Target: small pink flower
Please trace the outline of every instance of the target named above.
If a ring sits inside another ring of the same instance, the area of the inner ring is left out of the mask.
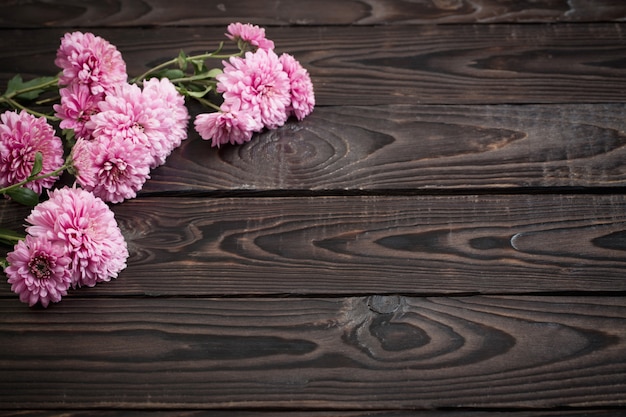
[[[287,110],[289,114],[295,115],[298,120],[301,120],[312,112],[315,105],[315,99],[312,82],[306,69],[291,55],[284,53],[279,58],[284,70],[288,75],[290,82],[291,90],[291,103]]]
[[[221,106],[222,111],[218,112],[201,114],[197,116],[194,122],[195,128],[200,135],[205,140],[212,140],[212,147],[219,147],[223,144],[229,143],[234,144],[242,144],[251,140],[253,132],[260,131],[263,127],[259,117],[254,112],[249,109],[245,110],[240,110],[240,102],[236,100],[232,103],[225,103]]]
[[[61,245],[72,261],[69,267],[73,287],[80,286],[94,286],[97,282],[106,281],[117,277],[118,273],[125,268],[128,255],[126,243],[116,222],[113,213],[105,203],[90,192],[79,188],[63,188],[49,191],[49,199],[37,205],[26,219],[30,225],[25,229],[28,234],[41,239],[47,239],[53,244]]]
[[[149,177],[151,159],[144,146],[129,141],[113,140],[105,135],[93,140],[79,139],[74,146],[72,152],[72,159],[76,180],[85,190],[89,191],[106,202],[118,203],[130,198],[134,198]]]
[[[37,238],[27,235],[25,240],[19,241],[15,246],[13,251],[7,254],[7,261],[9,265],[4,269],[8,277],[8,282],[11,286],[11,290],[18,294],[21,301],[32,306],[39,302],[43,307],[47,307],[50,302],[59,302],[63,296],[67,295],[67,291],[71,283],[70,272],[68,268],[71,260],[61,245],[55,244],[44,238]]]
[[[277,56],[273,51],[267,51],[260,49],[253,53],[248,51],[245,55],[245,59],[237,57],[231,57],[229,62],[224,61],[224,72],[217,76],[218,83],[217,91],[223,94],[225,102],[229,103],[235,100],[240,100],[242,109],[254,108],[260,112],[261,121],[265,127],[273,129],[283,125],[288,118],[287,107],[291,102],[291,90],[289,78]]]
[[[126,82],[127,77],[126,70],[126,64],[117,48],[104,39],[91,33],[74,32],[65,34],[56,55],[55,64],[63,70],[58,84],[67,86],[74,83],[84,84],[90,88],[92,94],[96,95],[107,91],[117,84]]]
[[[258,49],[270,50],[274,50],[274,42],[266,38],[265,29],[255,25],[249,24],[243,24],[239,22],[228,24],[226,36],[230,39],[240,43],[240,41],[252,46],[254,50]],[[242,48],[242,49],[246,49],[244,44]]]
[[[49,125],[44,117],[38,118],[24,111],[18,113],[14,111],[6,111],[0,117],[0,187],[5,187],[22,181],[30,176],[35,160],[36,153],[41,152],[43,159],[43,166],[40,175],[50,173],[63,165],[63,147],[61,139],[55,135],[53,127]],[[39,194],[43,188],[50,188],[58,178],[58,175],[28,183],[24,185]]]
[[[92,131],[86,125],[90,118],[99,111],[98,107],[98,103],[104,99],[104,94],[92,94],[90,88],[83,84],[76,83],[59,90],[61,98],[60,103],[53,106],[56,113],[55,116],[61,119],[60,126],[63,129],[73,129],[76,138],[90,138]]]

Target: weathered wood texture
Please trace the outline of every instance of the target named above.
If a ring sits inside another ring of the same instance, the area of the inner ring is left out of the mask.
[[[176,410],[172,411],[160,410],[63,410],[24,410],[0,411],[0,417],[234,417],[371,417],[511,417],[512,411],[504,411],[432,410],[373,410],[351,411],[335,410],[317,411],[313,410],[287,411],[275,409],[270,411],[241,409],[233,410]],[[514,417],[623,417],[622,411],[615,409],[599,409],[595,408],[577,409],[570,409],[566,408],[558,411],[534,410],[519,410],[514,412]]]
[[[392,296],[320,299],[86,299],[26,313],[16,300],[0,300],[0,337],[0,406],[5,409],[88,408],[247,408],[263,406],[318,409],[387,409],[449,407],[582,407],[612,405],[626,402],[626,309],[622,298],[522,297],[418,298]]]
[[[416,26],[412,27],[280,27],[268,29],[268,36],[275,40],[278,52],[286,51],[297,57],[311,73],[319,105],[447,104],[564,103],[622,102],[626,91],[626,44],[623,37],[624,23],[609,24]],[[177,56],[181,48],[190,53],[199,53],[214,49],[224,38],[224,28],[103,29],[95,31],[119,48],[127,62],[129,75],[138,75],[146,68]],[[54,74],[58,71],[53,62],[64,28],[31,31],[3,29],[0,33],[0,84],[4,85],[13,74],[20,73],[26,78],[47,74]]]
[[[128,243],[131,254],[128,267],[115,282],[88,289],[75,290],[76,294],[151,295],[357,294],[394,292],[420,294],[558,292],[563,291],[626,291],[624,273],[626,266],[626,196],[621,195],[558,195],[363,197],[220,198],[140,198],[114,207],[115,214]],[[24,210],[16,211],[7,204],[2,225],[18,228],[24,217]],[[2,286],[0,294],[10,296],[8,286]]]
[[[17,72],[27,78],[57,73],[53,60],[62,35],[71,29],[92,30],[120,48],[132,77],[180,52],[199,53],[216,49],[229,22],[244,21],[265,25],[279,52],[290,52],[310,71],[316,90],[317,108],[306,120],[260,135],[244,146],[213,149],[194,134],[156,171],[138,198],[112,207],[130,249],[129,265],[114,282],[74,290],[61,302],[46,309],[25,307],[6,284],[0,286],[0,416],[139,416],[432,417],[527,417],[612,417],[624,415],[626,403],[626,104],[626,3],[608,0],[501,0],[183,1],[147,0],[77,1],[0,1],[0,87]],[[20,230],[29,209],[0,200],[0,226]]]
[[[152,172],[151,179],[143,189],[143,193],[172,192],[271,191],[277,190],[383,192],[387,191],[488,190],[559,187],[626,187],[626,121],[626,106],[621,104],[498,106],[418,106],[337,107],[319,108],[303,122],[290,122],[284,127],[261,134],[244,146],[212,148],[193,131],[180,149],[170,156],[166,165]]]
[[[508,1],[494,0],[424,0],[420,1],[400,0],[316,0],[314,5],[307,0],[292,0],[285,2],[254,0],[219,1],[189,0],[177,1],[178,7],[173,8],[170,0],[145,0],[140,2],[131,0],[99,1],[63,0],[54,2],[38,0],[29,2],[9,1],[0,3],[0,27],[39,27],[44,26],[79,27],[158,25],[224,25],[234,21],[251,22],[262,25],[346,25],[464,23],[542,22],[621,21],[626,20],[626,5],[619,1],[609,0],[579,0],[575,1],[559,0]]]

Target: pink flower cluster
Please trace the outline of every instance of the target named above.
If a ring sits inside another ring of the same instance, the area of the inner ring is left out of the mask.
[[[195,128],[203,139],[212,141],[212,146],[219,147],[226,143],[241,144],[250,140],[254,132],[258,132],[265,128],[274,129],[283,125],[291,115],[301,120],[313,111],[315,100],[313,87],[309,74],[295,58],[288,54],[276,55],[273,41],[266,39],[264,29],[248,24],[234,23],[228,26],[226,37],[249,46],[254,50],[245,53],[244,57],[233,57],[223,62],[224,68],[223,73],[217,76],[217,91],[223,95],[223,101],[219,112],[201,114],[196,117],[194,123]]]
[[[126,243],[116,222],[113,213],[103,201],[84,189],[63,187],[49,192],[49,199],[37,205],[26,219],[28,223],[26,239],[18,242],[13,251],[6,256],[9,264],[5,269],[12,290],[18,294],[21,301],[27,303],[31,306],[39,302],[46,308],[50,302],[59,302],[70,287],[88,286],[93,287],[96,283],[116,278],[119,272],[126,267],[128,252]]]
[[[206,67],[196,59],[206,59],[210,54],[187,58],[182,53],[177,60],[183,77],[160,78],[156,68],[142,75],[157,74],[155,78],[129,83],[124,60],[115,46],[92,33],[73,32],[64,34],[54,62],[62,70],[59,79],[60,102],[52,107],[69,140],[68,158],[65,162],[63,143],[45,117],[36,117],[26,111],[8,111],[0,115],[0,187],[3,193],[17,197],[24,190],[11,194],[22,185],[40,195],[44,189],[52,188],[65,168],[76,178],[76,185],[48,191],[46,200],[36,205],[26,219],[26,235],[7,256],[5,271],[12,289],[22,301],[32,306],[38,303],[45,307],[62,299],[70,288],[89,287],[116,277],[125,267],[129,254],[125,240],[107,203],[118,203],[136,196],[149,177],[151,170],[165,163],[167,157],[187,138],[189,117],[183,94],[206,101],[201,94],[218,92],[220,101],[219,111],[197,115],[194,125],[201,137],[217,148],[226,143],[241,144],[250,141],[254,132],[281,127],[291,117],[301,120],[312,112],[315,105],[313,86],[307,70],[291,55],[274,53],[274,42],[266,38],[264,29],[250,24],[234,23],[228,26],[226,36],[236,42],[241,52],[223,63],[223,70],[213,70],[187,77],[187,63],[192,62],[196,71]],[[185,80],[203,80],[202,89],[184,84]]]
[[[0,115],[0,187],[6,187],[26,180],[30,175],[34,165],[37,151],[43,155],[43,165],[40,175],[49,174],[61,167],[64,161],[62,140],[55,133],[54,129],[49,125],[44,117],[36,117],[22,110],[21,112],[7,111]],[[39,195],[43,188],[49,188],[57,181],[58,175],[29,182],[24,185]]]
[[[74,130],[76,142],[72,150],[72,165],[78,184],[108,202],[118,203],[130,198],[134,198],[149,177],[150,169],[162,165],[171,152],[187,137],[187,127],[189,116],[184,99],[169,80],[154,78],[144,82],[143,89],[134,84],[127,83],[126,67],[120,53],[107,41],[90,33],[74,32],[63,36],[55,63],[63,69],[60,83],[64,87],[60,89],[61,103],[54,106],[61,128]]]

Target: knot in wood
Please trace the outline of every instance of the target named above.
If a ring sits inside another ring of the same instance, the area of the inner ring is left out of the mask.
[[[400,296],[396,295],[374,295],[369,297],[368,304],[370,310],[380,314],[389,314],[395,312],[399,308],[401,300]]]

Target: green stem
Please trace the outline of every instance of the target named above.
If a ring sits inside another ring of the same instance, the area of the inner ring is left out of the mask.
[[[217,54],[221,49],[221,47],[218,51],[214,52],[191,56],[186,57],[187,61],[193,60],[216,59],[227,59],[231,57],[243,56],[244,50],[234,54]],[[148,70],[142,74],[134,78],[129,82],[134,83],[139,83],[145,79],[149,75],[153,74],[153,73],[170,66],[178,63],[178,58],[174,58],[170,60],[162,63]]]
[[[181,83],[197,81],[201,80],[214,79],[214,77],[210,76],[206,73],[195,75],[192,76],[173,79],[170,79],[171,82],[175,84],[177,83]],[[213,85],[215,85],[215,82],[212,82]]]
[[[59,77],[57,76],[45,82],[20,89],[11,92],[0,96],[0,103],[4,102],[15,109],[23,110],[37,117],[45,117],[49,121],[54,122],[60,120],[53,116],[47,115],[29,108],[23,105],[13,98],[18,97],[23,94],[39,90],[45,90],[51,87],[58,85]]]
[[[3,233],[0,233],[0,242],[4,243],[8,245],[14,245],[20,241],[25,239],[25,236],[20,236],[20,237]],[[3,266],[1,262],[4,258],[0,258],[0,266]]]
[[[47,115],[24,106],[18,102],[9,97],[0,97],[0,101],[4,101],[14,108],[18,109],[23,110],[35,116],[40,117],[45,117],[47,120],[53,122],[61,120],[54,116]]]
[[[44,174],[34,177],[30,177],[17,183],[0,189],[0,194],[4,194],[9,191],[13,189],[18,188],[30,182],[31,182],[59,175],[66,169],[70,168],[71,163],[66,161],[64,165],[57,169],[48,173]]]
[[[221,111],[221,108],[215,104],[201,97],[192,97],[202,104],[213,109],[217,111]]]
[[[22,89],[16,90],[6,95],[4,95],[0,98],[12,99],[12,98],[28,92],[44,89],[57,85],[59,80],[58,75],[52,79],[46,82],[28,87]]]

